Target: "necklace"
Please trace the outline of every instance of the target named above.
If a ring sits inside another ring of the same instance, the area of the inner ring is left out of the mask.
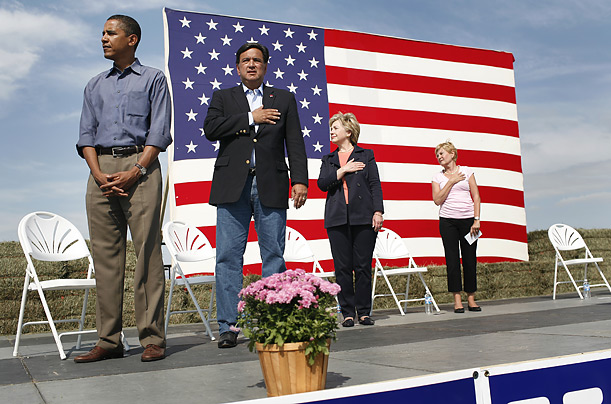
[[[455,166],[457,167],[451,172],[450,172],[446,170],[445,170],[444,174],[448,175],[452,175],[457,173],[459,170],[459,166]]]
[[[340,153],[344,153],[351,152],[354,148],[354,147],[353,145],[350,149],[344,150],[339,150]]]

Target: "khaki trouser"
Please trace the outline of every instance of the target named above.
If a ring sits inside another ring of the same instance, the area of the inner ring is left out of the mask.
[[[165,347],[164,312],[164,291],[165,283],[161,247],[160,218],[162,187],[162,177],[159,161],[155,160],[148,169],[148,173],[137,181],[131,188],[127,197],[104,197],[99,187],[91,175],[88,180],[86,202],[93,260],[97,287],[96,320],[99,339],[97,346],[109,350],[117,350],[121,344],[122,317],[127,233],[129,226],[137,259],[134,277],[134,295],[136,324],[142,346],[153,344]],[[130,170],[138,160],[138,154],[124,157],[114,157],[107,155],[98,156],[100,167],[103,172],[108,174]]]

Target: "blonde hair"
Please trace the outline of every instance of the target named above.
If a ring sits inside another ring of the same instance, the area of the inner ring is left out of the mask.
[[[330,128],[335,121],[340,121],[346,131],[350,133],[350,142],[354,145],[356,145],[360,134],[360,126],[354,114],[352,113],[346,113],[338,112],[330,118],[329,123]]]
[[[453,160],[455,163],[457,160],[458,155],[456,147],[448,140],[448,141],[438,144],[435,149],[435,155],[437,156],[438,151],[443,148],[445,151],[451,154],[454,153]]]

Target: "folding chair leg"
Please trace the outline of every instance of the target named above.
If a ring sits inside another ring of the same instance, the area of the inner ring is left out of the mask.
[[[195,306],[198,313],[202,319],[208,335],[211,339],[212,341],[216,340],[212,333],[209,323],[204,314],[198,303],[196,298],[188,282],[185,282],[185,285]]]
[[[437,312],[440,312],[440,310],[433,296],[424,280],[423,274],[419,273],[418,274],[423,285],[425,289],[425,293],[427,293],[431,296],[432,302]]]
[[[80,319],[79,326],[79,332],[83,331],[86,313],[87,303],[88,301],[89,289],[86,289],[85,292],[84,300]],[[81,348],[82,336],[82,334],[78,334],[76,348],[77,350]]]
[[[175,283],[175,278],[173,272],[174,271],[170,271],[170,275],[172,278],[169,292],[165,321],[165,328],[164,328],[167,335],[168,329],[169,321],[171,314],[171,305]]]
[[[557,256],[555,262],[554,281],[553,296],[553,300],[557,299],[556,298],[557,283],[558,271],[558,258]]]
[[[409,292],[411,276],[411,273],[408,273],[407,278],[406,289],[405,293],[404,310],[405,312],[407,310],[407,306],[409,297]]]
[[[64,360],[67,358],[65,353],[54,322],[49,309],[46,299],[42,290],[38,286],[38,291],[40,299],[50,327],[58,349],[61,359]]]
[[[584,298],[579,288],[569,270],[566,266],[566,265],[563,264],[564,267],[572,283],[577,291],[578,294],[580,298],[581,299],[583,300]]]
[[[609,283],[603,273],[598,264],[599,263],[595,263],[596,267],[597,267],[598,271],[607,287],[610,292],[611,292],[611,287]]]
[[[215,285],[213,284],[211,289],[211,293],[209,306],[207,312],[208,313],[207,317],[208,321],[212,321],[217,319],[216,318],[212,319],[211,315],[214,301],[215,295]]]
[[[25,306],[27,300],[27,296],[29,284],[29,275],[26,273],[23,290],[20,310],[17,328],[15,343],[13,354],[14,357],[18,356],[18,352],[22,331]]]
[[[406,315],[395,293],[387,276],[383,271],[382,274],[385,280],[387,285],[389,288],[397,306],[399,309],[402,316]]]

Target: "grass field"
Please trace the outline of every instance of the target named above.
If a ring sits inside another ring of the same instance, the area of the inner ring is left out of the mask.
[[[547,237],[547,231],[529,232],[528,237],[529,262],[482,264],[478,264],[478,288],[477,299],[481,301],[517,297],[552,295],[554,260],[554,251]],[[0,244],[0,335],[15,334],[24,279],[26,262],[18,242],[5,242]],[[611,260],[611,229],[579,229],[594,256],[602,256],[605,260],[601,267],[607,277],[611,279],[611,270],[608,265]],[[52,312],[56,319],[72,317],[80,313],[82,302],[82,292],[47,292],[47,298]],[[81,276],[86,270],[85,262],[56,263],[36,262],[40,280],[51,277],[67,278]],[[453,297],[447,291],[445,266],[430,266],[426,278],[427,283],[438,303],[450,303]],[[126,275],[123,318],[125,327],[135,327],[132,286],[135,258],[133,250],[128,250],[127,270]],[[30,292],[26,312],[26,321],[43,319],[44,315],[37,294]],[[173,302],[173,308],[184,307],[191,308],[188,293],[177,289]],[[90,296],[87,318],[87,328],[95,328],[95,290]],[[196,314],[172,315],[171,324],[201,321]],[[375,301],[374,309],[395,307],[392,298],[380,298]],[[203,286],[194,289],[201,302],[207,301],[211,288]],[[390,277],[396,290],[405,289],[406,277]],[[417,296],[424,295],[423,288],[415,279],[409,292]],[[48,332],[48,325],[26,327],[25,332]],[[573,290],[571,285],[560,285],[559,293],[569,292]],[[71,329],[75,324],[59,324],[58,329]],[[591,271],[591,282],[596,282],[601,278]],[[256,277],[248,276],[244,283],[252,282]],[[564,272],[559,274],[562,280],[569,279]]]

